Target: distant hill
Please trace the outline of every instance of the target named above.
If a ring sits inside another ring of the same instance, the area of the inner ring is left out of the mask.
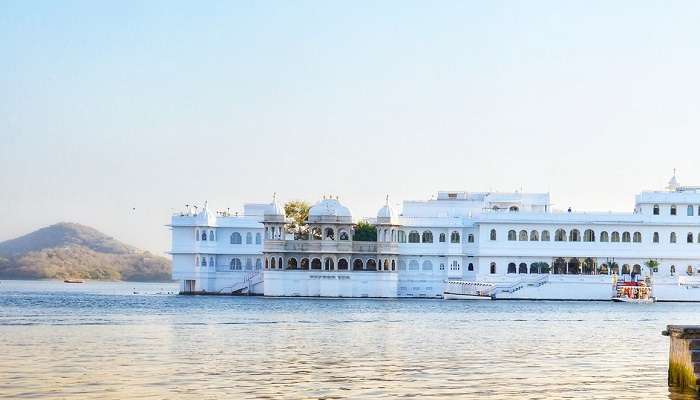
[[[168,259],[146,252],[125,244],[90,227],[73,223],[58,223],[17,238],[0,243],[0,279],[87,279],[141,281],[171,281],[171,265]]]

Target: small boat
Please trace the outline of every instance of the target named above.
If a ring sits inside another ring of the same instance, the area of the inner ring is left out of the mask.
[[[616,282],[615,293],[611,299],[614,302],[634,303],[645,304],[654,303],[656,299],[652,294],[652,286],[650,280],[645,280],[643,281],[630,281]]]
[[[635,298],[621,297],[617,297],[612,299],[613,302],[638,303],[643,304],[655,303],[655,299],[654,297],[642,298]]]
[[[68,279],[64,280],[64,283],[84,283],[84,281],[80,279]]]
[[[490,295],[482,294],[463,294],[444,292],[443,295],[443,299],[448,300],[492,300],[492,297]]]

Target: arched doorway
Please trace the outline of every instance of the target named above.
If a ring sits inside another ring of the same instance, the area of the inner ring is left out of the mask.
[[[342,259],[338,260],[338,270],[348,270],[348,263],[346,259]]]
[[[363,270],[363,261],[360,259],[355,259],[353,262],[353,270],[355,271],[359,271]]]

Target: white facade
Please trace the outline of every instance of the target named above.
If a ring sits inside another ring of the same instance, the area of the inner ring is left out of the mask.
[[[370,222],[377,227],[377,242],[352,241],[353,223],[351,211],[336,199],[323,199],[311,209],[308,222],[309,234],[295,240],[286,231],[284,212],[277,203],[247,206],[243,216],[213,215],[207,210],[197,213],[184,213],[173,216],[173,277],[182,281],[182,292],[229,293],[239,291],[276,296],[376,297],[441,297],[449,280],[456,279],[493,287],[494,298],[536,299],[610,300],[614,280],[652,275],[654,296],[661,301],[700,301],[700,188],[680,186],[674,175],[666,191],[646,191],[637,195],[633,213],[592,213],[551,210],[549,194],[439,192],[436,199],[425,201],[404,201],[401,214],[394,210],[387,203]],[[232,244],[235,232],[243,235],[242,244]],[[215,234],[215,240],[201,240],[204,231]],[[658,261],[658,267],[652,272],[646,265],[649,260]],[[243,269],[231,270],[236,258],[241,260]],[[253,235],[253,243],[246,244],[247,234]],[[263,237],[262,243],[255,243],[256,234]],[[246,269],[249,259],[254,260],[250,269]]]

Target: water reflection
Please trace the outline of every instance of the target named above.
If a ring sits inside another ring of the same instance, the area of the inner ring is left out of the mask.
[[[622,399],[657,398],[685,399],[694,397],[668,389],[666,382],[668,339],[659,334],[668,323],[700,323],[696,304],[662,304],[646,305],[568,302],[453,302],[422,300],[321,300],[169,296],[155,294],[168,288],[129,284],[94,284],[66,289],[62,283],[1,283],[0,293],[0,396],[9,397],[216,397],[293,399],[304,398],[391,398],[399,397],[442,398],[538,399],[551,398]]]

